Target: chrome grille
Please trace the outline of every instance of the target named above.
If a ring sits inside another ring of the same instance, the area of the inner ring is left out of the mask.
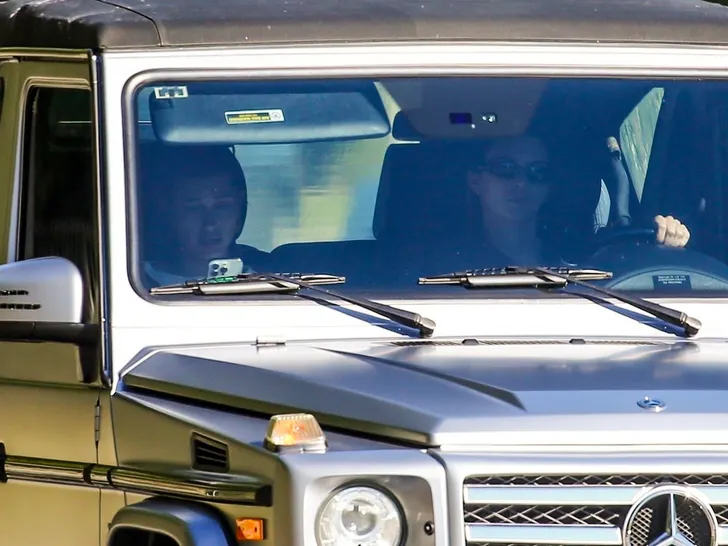
[[[483,477],[473,476],[469,477],[464,481],[465,485],[484,485],[499,486],[503,485],[530,486],[551,486],[555,485],[564,486],[590,486],[599,485],[620,486],[624,485],[633,486],[643,486],[656,485],[664,483],[671,483],[685,485],[728,485],[728,476],[718,475],[708,475],[688,474],[684,475],[672,474],[651,475],[647,474],[636,474],[632,475],[546,475],[488,476]]]
[[[611,545],[618,546],[622,544],[622,528],[628,512],[635,501],[653,486],[668,484],[690,486],[704,496],[710,504],[715,514],[719,528],[717,532],[718,544],[728,546],[728,476],[709,474],[672,474],[666,475],[638,474],[626,475],[526,475],[470,476],[464,480],[464,519],[467,543],[486,546],[510,546]],[[629,546],[645,546],[654,519],[649,507],[645,506],[636,516]],[[705,543],[705,530],[695,526],[690,511],[682,511],[678,523],[680,530],[688,536],[694,535],[699,544]]]
[[[495,505],[490,504],[485,506],[473,505],[466,505],[465,514],[465,523],[513,524],[518,525],[529,524],[564,525],[619,525],[621,517],[627,512],[622,507],[556,506],[541,505],[537,506]]]
[[[712,507],[714,511],[719,525],[728,525],[728,506],[717,505]]]

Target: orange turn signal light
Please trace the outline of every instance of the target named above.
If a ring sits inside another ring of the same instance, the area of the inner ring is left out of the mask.
[[[271,417],[265,439],[265,446],[274,451],[283,448],[296,448],[305,451],[326,451],[326,438],[316,418],[310,414],[280,414]]]
[[[260,518],[237,518],[235,522],[236,524],[236,538],[240,541],[260,541],[264,540],[264,520]]]

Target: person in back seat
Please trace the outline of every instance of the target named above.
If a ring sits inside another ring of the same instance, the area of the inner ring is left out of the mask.
[[[542,140],[535,136],[524,135],[493,140],[478,155],[475,162],[476,167],[468,173],[468,186],[474,195],[479,206],[483,231],[481,241],[499,265],[559,265],[562,257],[559,248],[555,248],[554,241],[545,240],[540,234],[539,215],[557,181],[554,177],[547,148]],[[679,220],[670,216],[657,215],[654,219],[656,230],[656,243],[676,247],[685,247],[690,237],[690,231]],[[563,210],[564,215],[576,213],[570,210]]]
[[[141,149],[139,171],[139,192],[142,197],[142,250],[145,275],[156,285],[174,284],[187,280],[206,276],[209,262],[214,259],[242,258],[245,266],[251,261],[260,260],[265,253],[248,246],[235,244],[243,228],[247,213],[247,184],[243,170],[232,152],[227,147],[199,146],[173,146],[151,145]]]

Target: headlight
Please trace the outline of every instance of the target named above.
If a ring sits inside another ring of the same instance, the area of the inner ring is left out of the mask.
[[[318,546],[399,546],[404,532],[403,519],[399,507],[391,496],[377,489],[362,486],[346,488],[331,496],[321,509],[316,522],[316,534]]]

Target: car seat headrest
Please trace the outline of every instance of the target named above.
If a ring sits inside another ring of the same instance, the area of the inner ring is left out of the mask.
[[[376,206],[373,229],[375,237],[379,240],[402,240],[418,238],[437,238],[450,236],[465,228],[463,214],[467,198],[466,164],[456,158],[463,153],[461,143],[432,142],[416,144],[391,144],[385,155]]]

